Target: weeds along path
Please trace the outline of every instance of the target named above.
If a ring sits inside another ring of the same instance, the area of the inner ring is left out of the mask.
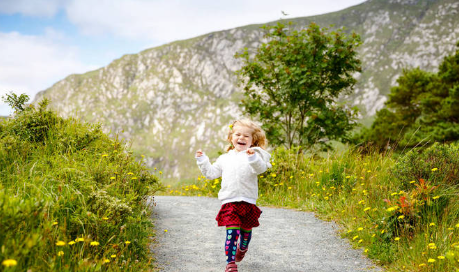
[[[240,272],[330,272],[383,271],[375,266],[368,260],[364,258],[361,251],[353,249],[346,240],[339,238],[336,232],[336,226],[332,223],[322,221],[316,218],[313,213],[301,212],[293,210],[260,207],[263,211],[260,221],[260,227],[254,229],[251,243],[245,258],[238,266]],[[157,242],[152,249],[160,271],[169,272],[185,271],[190,272],[206,272],[210,271],[223,272],[226,265],[223,247],[225,240],[225,229],[217,226],[215,218],[220,206],[219,199],[198,197],[155,196],[156,207],[152,210],[157,230]]]

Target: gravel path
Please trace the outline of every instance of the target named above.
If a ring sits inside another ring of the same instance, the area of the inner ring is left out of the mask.
[[[332,223],[322,221],[316,218],[313,213],[301,212],[293,210],[260,207],[263,211],[260,221],[260,227],[254,228],[249,250],[245,258],[238,266],[240,272],[330,272],[383,271],[375,266],[368,260],[364,258],[361,251],[352,249],[348,242],[337,235],[336,226]],[[226,265],[223,247],[225,240],[225,229],[217,226],[215,219],[217,213],[221,205],[218,199],[199,197],[187,197],[155,196],[156,207],[153,212],[153,216],[157,230],[157,243],[152,249],[158,264],[160,271],[169,272],[185,271],[190,272],[224,271]]]

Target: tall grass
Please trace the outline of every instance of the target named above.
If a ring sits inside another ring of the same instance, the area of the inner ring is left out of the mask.
[[[19,111],[11,118],[1,121],[0,128],[0,271],[144,271],[152,269],[151,260],[148,247],[153,228],[148,216],[150,209],[147,203],[147,196],[153,195],[161,186],[156,176],[149,172],[142,161],[136,161],[126,143],[103,133],[98,125],[86,124],[74,119],[62,119],[53,112],[46,109],[46,100],[36,108],[31,106]]]
[[[295,150],[276,149],[273,153],[273,167],[267,172],[259,176],[259,205],[267,205],[313,211],[321,218],[336,221],[341,227],[341,235],[347,238],[356,248],[360,248],[366,255],[389,271],[459,271],[459,172],[459,145],[435,145],[423,152],[411,151],[403,156],[376,153],[364,154],[352,150],[338,153],[330,153],[323,157],[309,157],[298,154]],[[203,177],[199,177],[194,184],[168,189],[168,193],[174,195],[191,195],[214,196],[218,193],[220,180],[207,180]]]

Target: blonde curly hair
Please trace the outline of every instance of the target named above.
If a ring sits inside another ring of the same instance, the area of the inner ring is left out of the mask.
[[[233,127],[237,125],[242,126],[244,126],[252,129],[253,130],[252,134],[252,138],[253,138],[251,147],[259,147],[263,149],[267,149],[268,141],[266,137],[265,133],[260,126],[259,126],[250,120],[248,119],[239,119],[241,120],[236,120],[232,122],[233,123],[229,125],[229,130],[228,134],[227,139],[230,145],[228,145],[225,149],[227,152],[235,148],[232,144]]]

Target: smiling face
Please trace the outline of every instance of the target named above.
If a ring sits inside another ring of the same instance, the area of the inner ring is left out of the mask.
[[[236,124],[233,128],[232,130],[233,132],[231,136],[231,141],[237,152],[243,151],[246,150],[251,147],[253,139],[253,134],[254,130],[252,128],[244,126],[238,125]]]

